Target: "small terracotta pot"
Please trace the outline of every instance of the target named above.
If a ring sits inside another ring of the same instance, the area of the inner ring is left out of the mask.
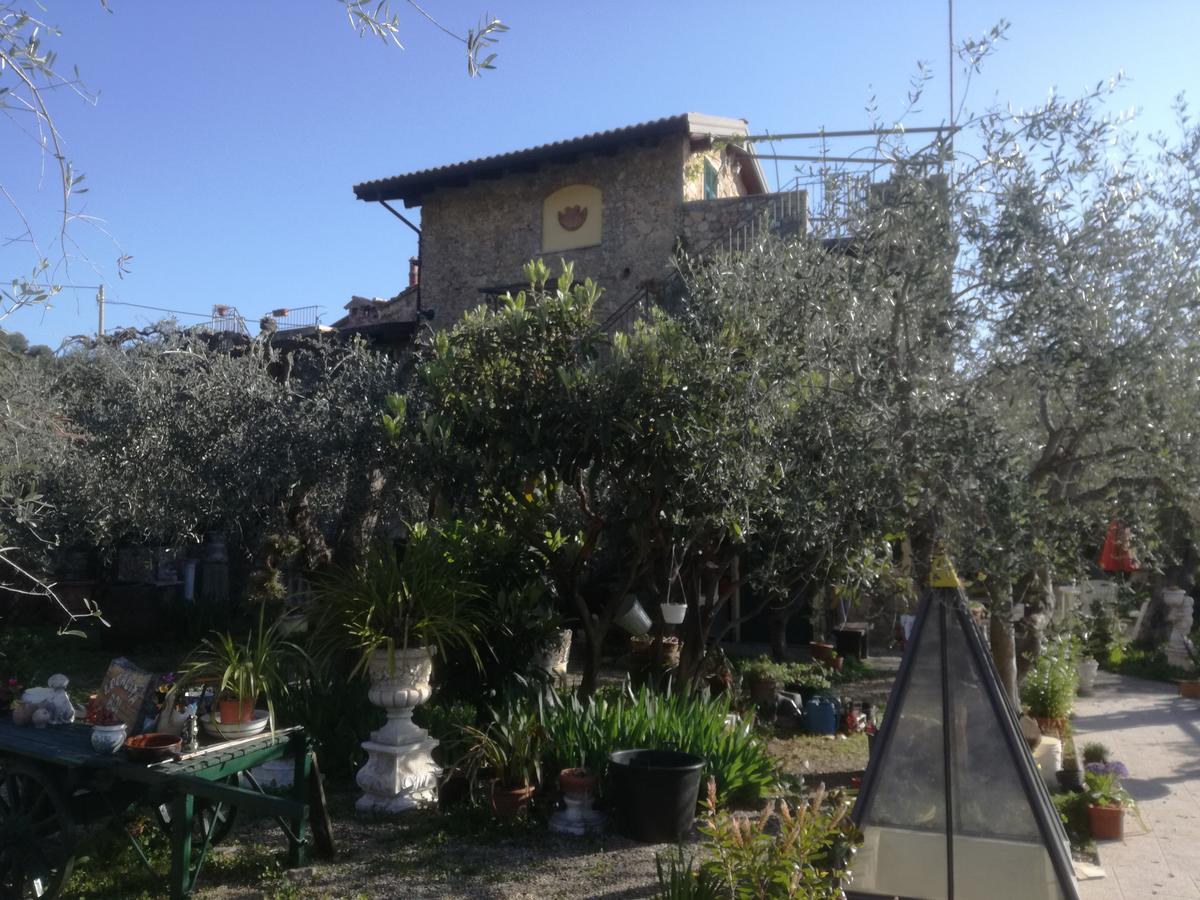
[[[581,797],[594,794],[597,784],[597,777],[584,768],[569,768],[561,771],[559,777],[560,792],[564,795]]]
[[[1088,812],[1090,828],[1093,838],[1097,840],[1123,840],[1123,833],[1124,809],[1121,805],[1105,806],[1096,806],[1088,805]]]
[[[1200,681],[1184,681],[1179,683],[1179,695],[1184,698],[1189,699],[1200,699]]]
[[[522,811],[527,808],[535,790],[534,786],[528,786],[517,788],[502,788],[494,781],[489,794],[490,805],[497,818],[504,820],[514,820]]]
[[[828,661],[832,658],[834,650],[834,645],[820,642],[810,642],[809,646],[810,654],[814,660],[821,661]]]
[[[220,722],[224,724],[239,724],[246,723],[252,720],[256,700],[252,699],[232,700],[220,699],[218,709]]]

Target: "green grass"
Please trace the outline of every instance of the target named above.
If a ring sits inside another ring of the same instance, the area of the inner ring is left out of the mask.
[[[1160,648],[1148,650],[1128,646],[1111,648],[1107,658],[1101,660],[1102,669],[1122,675],[1164,682],[1173,682],[1183,680],[1192,680],[1195,676],[1189,670],[1174,666],[1168,662],[1164,651]]]

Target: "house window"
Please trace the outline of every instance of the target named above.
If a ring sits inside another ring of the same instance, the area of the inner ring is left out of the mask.
[[[717,169],[709,159],[705,157],[704,164],[704,199],[708,200],[717,198],[719,194],[719,173]]]

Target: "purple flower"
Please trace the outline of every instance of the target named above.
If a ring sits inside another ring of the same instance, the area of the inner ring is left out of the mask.
[[[1094,774],[1107,774],[1107,767],[1105,763],[1097,762],[1090,762],[1085,765],[1086,770]]]
[[[1123,762],[1114,760],[1107,764],[1107,772],[1121,778],[1128,777],[1129,775],[1129,771]]]

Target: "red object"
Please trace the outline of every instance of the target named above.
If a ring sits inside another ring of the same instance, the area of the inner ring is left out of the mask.
[[[586,769],[580,768],[572,768],[562,770],[559,777],[560,789],[564,795],[581,796],[593,793],[597,785],[597,778]]]
[[[161,733],[149,733],[127,738],[124,745],[130,762],[151,763],[167,759],[181,752],[182,746],[181,739],[173,735]]]
[[[513,820],[523,811],[527,808],[534,791],[534,786],[529,786],[511,789],[502,788],[493,782],[489,797],[492,809],[497,818],[504,820]]]
[[[1123,840],[1123,833],[1124,809],[1121,805],[1105,806],[1096,806],[1088,805],[1089,821],[1092,837],[1097,840]]]
[[[221,699],[218,704],[220,722],[224,724],[242,724],[252,721],[255,704],[254,699],[234,700]]]
[[[1099,563],[1102,569],[1107,572],[1123,572],[1128,573],[1136,571],[1140,568],[1132,552],[1130,545],[1130,531],[1128,527],[1121,525],[1115,517],[1110,523],[1100,557]]]

